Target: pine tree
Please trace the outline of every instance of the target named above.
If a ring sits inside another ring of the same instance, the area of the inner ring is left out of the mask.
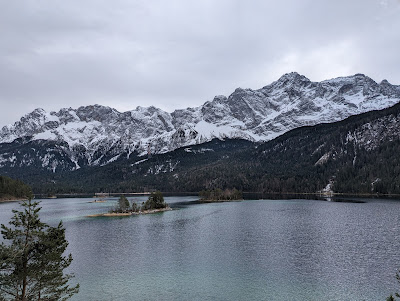
[[[120,197],[118,201],[119,211],[123,211],[121,212],[128,210],[130,206],[130,204],[128,200],[125,196],[120,196]]]
[[[392,294],[388,297],[387,297],[386,301],[394,301],[396,300]],[[400,284],[400,272],[399,270],[396,274],[396,278],[398,283]],[[396,297],[400,298],[400,294],[399,293],[395,293],[395,297]]]
[[[14,215],[9,223],[12,227],[1,226],[1,233],[4,239],[9,241],[9,244],[0,244],[0,300],[6,300],[25,301],[36,300],[40,301],[49,300],[66,300],[79,291],[79,285],[72,287],[68,286],[68,282],[74,275],[64,275],[63,270],[71,264],[72,258],[70,253],[68,256],[62,256],[69,244],[65,238],[65,230],[61,222],[57,227],[51,227],[40,221],[39,216],[40,207],[38,202],[33,202],[30,200],[22,203],[23,210],[19,211],[13,210]]]
[[[159,191],[155,191],[157,192],[152,192],[148,199],[144,204],[143,206],[143,210],[148,210],[159,209],[168,207],[168,204],[164,202],[164,198],[161,192]]]

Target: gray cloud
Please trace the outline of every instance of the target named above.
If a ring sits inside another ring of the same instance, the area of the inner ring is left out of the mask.
[[[134,109],[138,105],[145,106],[154,105],[166,110],[200,105],[217,94],[230,94],[237,86],[259,88],[275,80],[285,72],[298,71],[313,80],[320,80],[362,72],[379,81],[385,78],[400,85],[399,55],[400,37],[397,32],[400,27],[400,4],[398,0],[313,1],[309,0],[254,1],[223,0],[219,1],[163,0],[141,1],[116,0],[111,3],[105,0],[65,1],[0,1],[0,102],[2,107],[0,125],[13,122],[39,106],[49,110],[97,103],[114,107],[122,111]]]

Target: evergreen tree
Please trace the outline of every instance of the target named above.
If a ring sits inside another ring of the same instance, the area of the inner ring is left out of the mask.
[[[387,297],[386,301],[394,301],[396,300],[392,294],[388,297]],[[396,278],[398,283],[400,284],[400,271],[396,273]],[[400,294],[399,293],[395,293],[395,297],[396,297],[400,298]]]
[[[119,200],[118,201],[119,211],[125,211],[129,209],[130,205],[129,201],[128,200],[125,196],[120,196]]]
[[[157,192],[152,192],[148,199],[144,204],[143,206],[143,210],[149,210],[166,208],[168,205],[168,204],[164,202],[164,199],[162,193],[159,191],[155,191]]]
[[[63,270],[71,264],[72,258],[71,253],[67,256],[63,256],[68,244],[65,238],[65,230],[61,222],[57,227],[51,227],[40,221],[39,216],[40,207],[38,207],[39,202],[32,202],[30,200],[22,203],[23,210],[19,211],[13,210],[14,215],[9,223],[12,227],[1,226],[1,233],[4,239],[11,242],[8,244],[1,243],[0,248],[0,300],[30,301],[31,300],[66,300],[79,291],[79,285],[72,287],[68,286],[68,281],[74,276],[70,275],[64,275]]]

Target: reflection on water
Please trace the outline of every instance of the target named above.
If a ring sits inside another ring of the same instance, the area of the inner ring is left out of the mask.
[[[165,199],[175,210],[158,214],[120,218],[86,218],[88,214],[106,212],[117,200],[112,199],[105,203],[88,203],[89,199],[71,199],[43,200],[42,220],[54,225],[62,218],[74,260],[69,270],[76,274],[75,280],[81,283],[81,292],[72,300],[382,300],[397,289],[395,273],[400,266],[400,201],[368,200],[364,203],[332,202],[309,200],[263,200],[228,203],[198,204],[195,197],[170,197]],[[18,207],[15,203],[0,204],[0,223],[6,223],[11,216],[11,209]],[[144,198],[134,198],[138,202],[144,202]]]

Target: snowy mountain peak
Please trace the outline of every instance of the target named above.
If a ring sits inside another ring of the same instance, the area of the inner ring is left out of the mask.
[[[268,91],[270,90],[277,91],[281,89],[285,90],[294,88],[295,89],[308,86],[313,83],[306,77],[296,72],[290,72],[292,73],[287,73],[283,75],[276,81],[266,86],[259,90]]]
[[[227,98],[226,96],[222,95],[218,95],[214,97],[213,102],[223,103],[226,102]]]
[[[312,82],[305,76],[292,72],[283,75],[276,81],[258,90],[237,88],[229,97],[221,95],[216,96],[199,107],[183,109],[169,113],[153,106],[141,107],[122,113],[110,107],[98,105],[82,106],[77,109],[65,108],[58,111],[49,113],[42,109],[37,109],[23,117],[13,125],[3,127],[0,131],[0,143],[9,143],[20,137],[30,137],[27,141],[53,141],[60,151],[74,163],[70,165],[76,168],[81,165],[103,165],[123,154],[129,156],[133,153],[146,154],[149,150],[154,153],[162,153],[181,147],[205,142],[215,138],[240,138],[256,141],[266,141],[297,127],[341,120],[349,116],[372,110],[386,108],[400,101],[400,88],[384,80],[379,84],[363,74],[337,78],[320,82]]]
[[[311,81],[306,77],[296,72],[291,72],[283,75],[278,79],[278,82],[288,81]]]

